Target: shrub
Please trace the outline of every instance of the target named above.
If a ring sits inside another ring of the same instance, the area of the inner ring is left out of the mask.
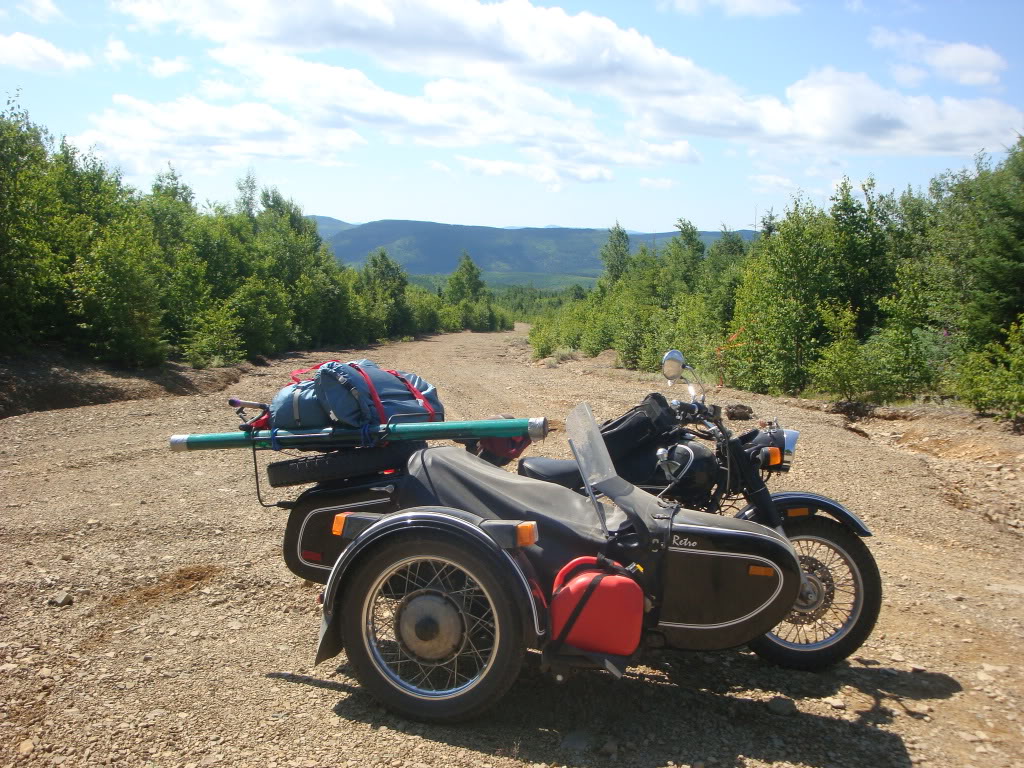
[[[240,320],[231,307],[226,304],[221,305],[202,312],[193,320],[191,328],[183,347],[186,361],[195,368],[219,367],[236,363],[244,357],[241,340],[238,334]]]
[[[967,354],[959,368],[956,383],[956,393],[978,411],[994,413],[999,418],[1012,420],[1019,429],[1024,423],[1024,327],[1024,313],[1006,330],[1006,343],[990,342],[982,350]]]

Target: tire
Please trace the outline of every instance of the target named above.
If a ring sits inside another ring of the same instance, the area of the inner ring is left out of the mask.
[[[456,722],[477,716],[495,704],[517,678],[526,649],[515,596],[487,557],[461,542],[431,531],[413,538],[404,537],[383,543],[360,563],[343,596],[341,621],[348,659],[360,684],[389,709],[407,718],[430,722]]]
[[[396,441],[386,446],[345,449],[322,454],[270,463],[266,468],[270,487],[279,487],[346,479],[374,473],[389,469],[404,469],[410,456],[416,451],[427,446],[423,441]]]
[[[878,568],[868,548],[854,532],[840,522],[824,517],[812,516],[786,523],[785,530],[800,557],[801,565],[815,593],[809,599],[799,598],[792,611],[770,632],[750,642],[749,648],[766,660],[787,668],[815,671],[828,667],[846,658],[861,646],[873,629],[881,606],[882,589]],[[830,625],[829,619],[843,621],[837,629]],[[848,591],[849,599],[842,599],[839,593]]]

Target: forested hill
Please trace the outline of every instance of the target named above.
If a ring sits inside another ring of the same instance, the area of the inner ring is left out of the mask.
[[[361,264],[368,254],[384,247],[390,256],[412,274],[448,273],[458,265],[460,254],[466,250],[484,272],[562,273],[597,276],[603,267],[598,253],[608,238],[608,229],[579,229],[555,227],[510,229],[443,224],[423,221],[383,220],[352,226],[328,217],[314,216],[321,236],[341,263]],[[634,249],[642,244],[663,246],[678,232],[667,232],[630,235]],[[721,232],[699,232],[700,237],[708,246],[721,236]],[[753,240],[755,232],[742,229],[739,233],[745,240]],[[339,230],[338,225],[350,227]]]

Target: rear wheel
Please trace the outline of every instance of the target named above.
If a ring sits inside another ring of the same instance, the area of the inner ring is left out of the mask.
[[[363,687],[390,709],[409,718],[437,722],[452,722],[478,715],[497,702],[517,678],[525,650],[521,622],[515,598],[486,557],[456,541],[432,533],[416,538],[404,538],[386,543],[370,555],[351,580],[343,598],[343,631],[350,664]]]
[[[768,633],[750,642],[749,647],[766,660],[790,668],[809,670],[822,669],[846,658],[861,646],[874,627],[881,605],[881,580],[873,556],[859,537],[843,524],[828,518],[814,516],[786,523],[785,530],[799,558],[806,581],[790,613]]]

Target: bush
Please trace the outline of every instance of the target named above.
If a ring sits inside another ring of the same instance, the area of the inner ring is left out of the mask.
[[[960,365],[956,382],[956,393],[978,411],[994,413],[998,418],[1011,420],[1020,428],[1024,422],[1024,323],[1024,313],[1006,330],[1006,343],[991,342],[980,351],[969,353]]]
[[[850,307],[823,306],[820,310],[825,325],[834,340],[824,349],[819,359],[809,367],[814,386],[821,390],[837,395],[843,400],[854,401],[864,399],[868,388],[865,360],[862,347],[855,336],[856,316]]]
[[[233,364],[243,359],[242,343],[238,333],[240,320],[231,307],[226,304],[202,312],[194,319],[186,341],[183,346],[186,361],[195,368],[216,367]]]

